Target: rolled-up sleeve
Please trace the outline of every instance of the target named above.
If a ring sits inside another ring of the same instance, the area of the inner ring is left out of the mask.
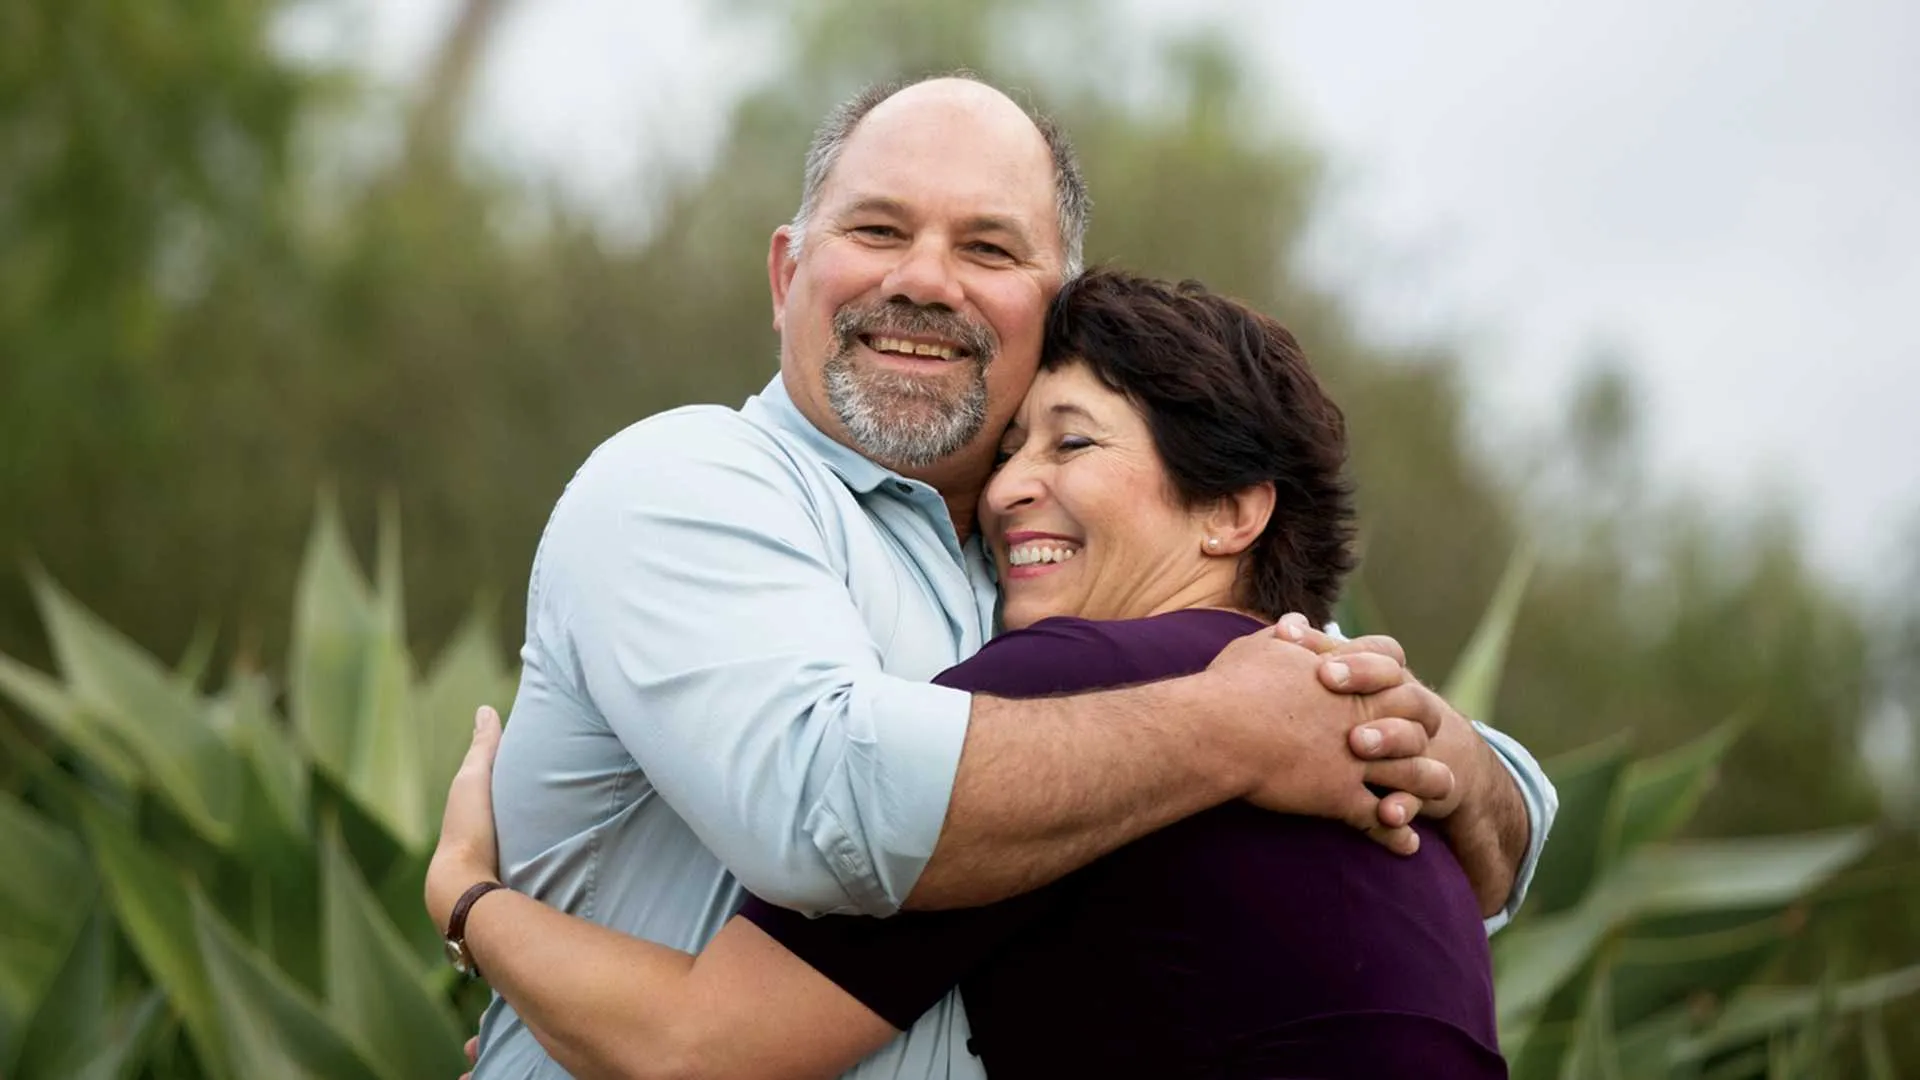
[[[1474,727],[1494,750],[1515,780],[1527,810],[1530,827],[1528,846],[1506,906],[1485,922],[1489,935],[1505,926],[1520,908],[1535,872],[1557,814],[1558,800],[1555,788],[1535,759],[1519,742],[1500,732],[1476,721]]]
[[[577,474],[548,525],[545,596],[554,604],[587,694],[659,793],[750,892],[800,911],[892,914],[912,888],[935,846],[945,815],[970,713],[969,694],[887,674],[869,623],[856,608],[819,492],[773,439],[741,420],[699,413],[656,417],[611,440]]]

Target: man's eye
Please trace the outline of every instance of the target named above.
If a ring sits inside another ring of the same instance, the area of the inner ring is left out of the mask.
[[[901,235],[898,229],[889,225],[859,225],[848,231],[867,237],[881,239],[893,239]]]
[[[987,257],[998,260],[1013,260],[1013,255],[1005,249],[995,244],[984,242],[976,242],[970,246],[973,250]]]

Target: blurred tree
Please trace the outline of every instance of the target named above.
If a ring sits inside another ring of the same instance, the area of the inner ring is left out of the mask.
[[[29,552],[78,572],[100,593],[134,597],[194,560],[153,559],[152,530],[182,521],[163,504],[182,478],[169,470],[168,452],[188,418],[168,410],[162,390],[170,374],[194,362],[169,351],[169,337],[180,310],[194,303],[219,265],[238,258],[270,262],[291,131],[315,81],[270,53],[263,40],[276,0],[18,0],[0,7],[0,440],[0,555],[13,567]],[[29,639],[32,619],[20,586],[0,590],[0,642]],[[152,633],[178,633],[181,608],[139,624]]]

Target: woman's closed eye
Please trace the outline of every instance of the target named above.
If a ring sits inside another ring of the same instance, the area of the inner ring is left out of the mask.
[[[1086,436],[1074,435],[1064,435],[1056,442],[1056,450],[1062,454],[1089,448],[1095,445],[1094,441]]]

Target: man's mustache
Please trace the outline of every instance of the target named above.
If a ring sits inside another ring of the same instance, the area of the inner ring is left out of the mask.
[[[984,367],[991,363],[997,351],[994,335],[988,328],[944,308],[915,305],[893,300],[875,304],[842,307],[834,316],[833,327],[843,351],[850,350],[861,336],[934,337],[957,344],[968,353],[970,358]]]

